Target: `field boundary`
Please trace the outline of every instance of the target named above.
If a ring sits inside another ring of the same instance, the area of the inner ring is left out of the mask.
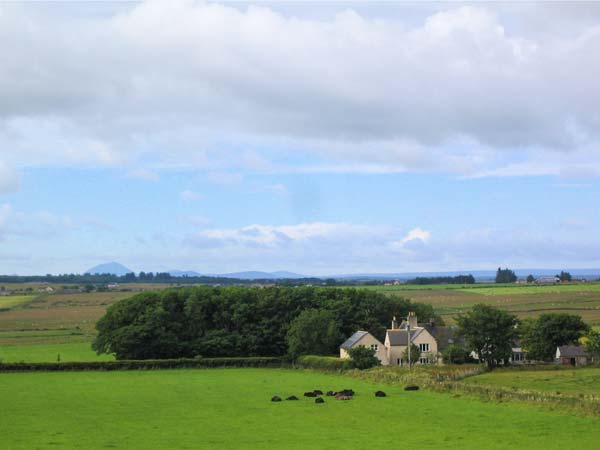
[[[183,359],[148,360],[91,361],[87,362],[59,362],[51,363],[47,362],[31,363],[22,362],[10,363],[0,363],[0,372],[40,372],[57,371],[108,371],[141,370],[178,369],[201,368],[252,367],[277,368],[284,367],[284,359],[275,357],[248,357],[246,358],[205,358]]]

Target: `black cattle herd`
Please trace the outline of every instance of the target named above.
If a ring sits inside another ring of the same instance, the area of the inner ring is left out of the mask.
[[[332,397],[338,400],[351,400],[356,393],[351,389],[345,389],[338,391],[328,391],[324,394],[322,390],[316,389],[315,390],[306,392],[303,395],[308,398],[315,398],[315,403],[325,403],[323,396]],[[386,393],[380,390],[375,392],[375,397],[387,397]],[[411,385],[404,388],[407,391],[411,391],[418,390],[420,387]],[[295,401],[300,400],[296,395],[291,395],[284,400]],[[271,402],[281,402],[282,398],[276,395],[271,398]]]

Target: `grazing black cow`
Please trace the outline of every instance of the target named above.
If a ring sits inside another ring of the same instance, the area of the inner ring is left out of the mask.
[[[346,396],[353,396],[355,394],[353,390],[351,389],[345,389],[338,392],[338,393],[343,395]]]
[[[327,391],[326,396],[334,396],[338,393],[333,391],[329,390],[331,391]]]
[[[321,397],[319,397],[315,399],[315,403],[322,404],[320,403],[325,403],[325,400]]]
[[[318,395],[313,392],[305,392],[304,395],[306,397],[318,397],[316,396]]]
[[[280,402],[283,400],[278,396],[273,396],[271,400],[273,402]]]
[[[376,397],[386,397],[386,393],[382,391],[376,391],[375,394]]]
[[[297,399],[299,398],[294,395],[287,397],[286,400],[299,400]]]
[[[323,395],[323,392],[320,390],[314,390],[313,393],[315,393],[317,395]]]
[[[406,391],[415,391],[419,390],[419,386],[413,385],[408,385],[403,389]]]

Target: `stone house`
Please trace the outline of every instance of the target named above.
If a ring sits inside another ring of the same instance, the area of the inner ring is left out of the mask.
[[[454,328],[438,326],[432,321],[424,324],[419,324],[415,313],[411,312],[406,320],[399,324],[394,316],[390,328],[386,332],[385,340],[383,344],[368,332],[359,330],[340,346],[340,358],[349,359],[348,350],[356,346],[365,346],[376,349],[376,355],[383,365],[403,365],[402,358],[408,347],[409,335],[411,343],[419,347],[420,352],[419,359],[419,364],[430,364],[441,363],[441,353],[446,347],[454,342]]]

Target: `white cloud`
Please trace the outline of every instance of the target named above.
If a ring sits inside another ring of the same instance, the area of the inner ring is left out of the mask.
[[[598,143],[600,136],[600,90],[596,79],[600,69],[600,7],[592,4],[546,5],[521,9],[507,5],[460,6],[444,4],[419,10],[419,19],[411,21],[382,12],[375,17],[349,10],[317,18],[287,15],[264,6],[241,7],[195,2],[146,2],[118,7],[115,14],[78,16],[68,5],[48,13],[32,5],[2,4],[0,18],[0,48],[6,59],[0,79],[0,150],[7,163],[20,167],[43,165],[126,166],[135,171],[142,160],[153,162],[152,167],[200,167],[208,171],[227,173],[236,169],[267,172],[294,165],[297,170],[372,172],[442,171],[471,176],[488,176],[600,174]]]
[[[417,227],[409,231],[406,236],[405,236],[397,242],[402,246],[412,241],[420,241],[426,244],[430,240],[431,236],[430,232]]]
[[[198,200],[202,199],[202,195],[196,192],[189,190],[183,190],[185,191],[181,191],[179,195],[181,200],[185,201],[186,202],[198,201]]]

